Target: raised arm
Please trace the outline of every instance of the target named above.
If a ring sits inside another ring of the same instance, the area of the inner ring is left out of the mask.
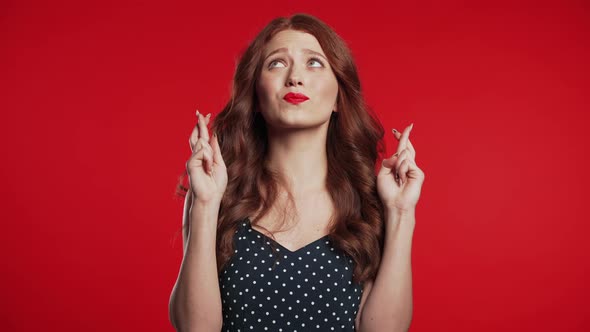
[[[184,332],[190,331],[219,332],[222,327],[222,315],[221,298],[219,288],[216,255],[216,237],[219,209],[222,197],[227,185],[227,172],[215,134],[209,143],[207,124],[210,116],[204,117],[197,112],[198,122],[189,141],[193,153],[186,165],[190,183],[190,188],[186,196],[183,217],[183,258],[178,277],[171,293],[169,305],[169,319],[176,330]]]
[[[220,332],[222,325],[221,298],[219,289],[215,247],[217,221],[219,205],[205,205],[197,203],[188,205],[193,202],[188,193],[185,205],[185,214],[183,219],[189,221],[185,237],[184,248],[184,255],[177,280],[171,295],[169,307],[170,321],[177,331],[211,331]]]

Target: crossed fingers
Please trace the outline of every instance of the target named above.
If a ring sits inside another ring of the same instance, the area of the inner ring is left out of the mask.
[[[210,112],[207,116],[203,116],[197,109],[196,113],[197,117],[197,123],[189,139],[189,144],[192,152],[196,153],[202,148],[206,148],[212,152],[212,148],[209,144],[209,134],[207,126],[211,115]]]
[[[412,144],[409,139],[409,135],[414,125],[412,124],[406,128],[403,133],[401,133],[394,129],[392,131],[396,137],[399,141],[398,147],[396,153],[394,154],[397,158],[394,164],[394,172],[395,180],[399,182],[400,184],[406,182],[407,180],[406,174],[410,168],[410,164],[415,164],[416,152]]]
[[[412,124],[406,128],[402,134],[398,131],[394,129],[391,130],[399,141],[398,148],[395,155],[399,155],[400,154],[405,150],[407,149],[410,157],[415,160],[416,152],[412,144],[409,139],[409,135],[413,126],[413,124]]]

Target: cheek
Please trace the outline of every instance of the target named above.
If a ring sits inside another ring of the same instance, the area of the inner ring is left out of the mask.
[[[256,91],[260,101],[265,103],[272,99],[275,93],[274,90],[275,92],[273,81],[271,78],[262,76],[259,81],[257,85]]]
[[[319,90],[322,97],[326,102],[333,103],[337,100],[336,99],[338,91],[338,86],[337,82],[334,78],[328,77],[321,81],[321,83],[318,87],[318,92]]]

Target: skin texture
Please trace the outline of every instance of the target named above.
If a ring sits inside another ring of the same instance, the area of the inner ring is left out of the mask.
[[[259,99],[260,109],[269,129],[274,132],[287,129],[302,129],[328,125],[331,113],[335,110],[338,87],[336,78],[317,39],[312,35],[304,32],[292,30],[285,30],[276,34],[266,47],[264,63],[257,86],[257,95]],[[296,92],[305,94],[310,99],[302,103],[295,105],[283,100],[283,96],[289,92]],[[273,53],[278,49],[279,53]]]
[[[277,240],[284,247],[297,249],[328,233],[328,224],[332,211],[332,204],[326,189],[327,165],[326,139],[331,113],[336,110],[336,102],[338,94],[338,83],[324,52],[316,38],[309,33],[293,30],[285,30],[277,33],[265,47],[261,72],[257,80],[256,91],[259,103],[258,107],[267,127],[269,147],[267,162],[268,167],[277,172],[283,181],[284,189],[289,191],[295,199],[297,219],[289,231],[274,234]],[[277,231],[276,224],[277,216],[271,213],[268,217],[263,218],[256,223],[273,232]],[[295,105],[286,101],[282,98],[289,92],[302,93],[310,99]],[[284,202],[281,198],[277,204],[281,206],[277,211],[281,212]],[[321,205],[320,214],[316,205]]]
[[[409,138],[411,132],[413,128],[413,124],[404,129],[401,133],[393,128],[392,132],[399,143],[395,154],[383,161],[377,177],[377,187],[380,198],[385,207],[385,244],[382,259],[378,273],[373,283],[367,283],[360,313],[356,320],[357,330],[362,332],[373,331],[407,331],[411,324],[413,309],[411,254],[412,243],[415,224],[415,211],[425,177],[424,172],[416,165],[416,151]]]

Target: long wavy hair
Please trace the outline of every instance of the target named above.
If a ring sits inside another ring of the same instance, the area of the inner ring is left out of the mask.
[[[376,162],[384,156],[385,146],[383,141],[384,131],[376,116],[365,103],[357,70],[350,51],[345,42],[326,24],[315,17],[307,14],[296,14],[288,18],[283,17],[272,20],[252,41],[240,58],[234,75],[231,98],[221,112],[214,118],[211,128],[218,136],[221,152],[227,167],[228,184],[220,205],[216,244],[218,273],[222,271],[234,252],[233,236],[245,218],[259,212],[253,224],[270,211],[279,196],[281,180],[280,175],[268,168],[266,162],[268,148],[266,124],[258,109],[256,85],[260,75],[265,47],[277,32],[288,29],[306,32],[315,36],[326,55],[338,82],[337,112],[333,112],[329,122],[326,145],[327,149],[328,170],[326,186],[333,202],[335,211],[330,221],[329,237],[334,247],[342,251],[354,261],[353,280],[360,283],[374,279],[381,261],[384,229],[384,209],[376,190]],[[184,198],[190,188],[184,184],[187,176],[186,172],[180,176],[176,193]],[[292,202],[291,193],[288,198]]]

